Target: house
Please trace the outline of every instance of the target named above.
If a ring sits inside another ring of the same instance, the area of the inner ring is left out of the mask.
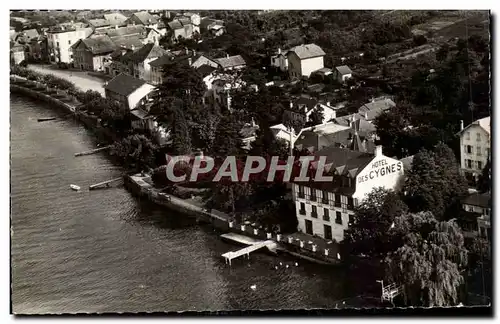
[[[171,40],[175,42],[180,39],[192,39],[194,31],[194,26],[189,18],[177,18],[167,23],[167,29],[171,34]]]
[[[117,37],[111,38],[114,43],[121,48],[123,48],[131,50],[136,50],[143,47],[144,45],[144,41],[142,40],[144,39],[139,36],[135,35],[131,36],[127,36]]]
[[[486,193],[473,193],[466,197],[462,202],[462,206],[464,211],[470,214],[477,219],[477,230],[480,236],[487,238],[492,238],[491,229],[491,218],[490,220],[492,203],[491,198],[491,193],[490,192]]]
[[[195,51],[190,51],[186,49],[184,51],[172,52],[168,52],[164,55],[150,62],[149,64],[151,68],[151,83],[157,85],[163,83],[163,79],[164,71],[170,66],[176,64],[184,64],[190,67],[192,64],[198,57]]]
[[[146,35],[144,39],[143,38],[143,43],[146,44],[152,43],[158,45],[159,45],[159,41],[162,37],[162,34],[157,29],[151,28],[147,28]]]
[[[246,123],[239,132],[242,137],[243,147],[244,149],[249,150],[251,149],[251,144],[256,138],[257,132],[259,129],[259,127],[255,122],[253,118],[251,123]]]
[[[461,129],[458,134],[460,137],[461,165],[461,173],[471,181],[475,181],[476,179],[481,173],[487,162],[491,157],[491,134],[490,117],[487,117],[480,119],[473,122],[464,129],[462,120],[461,125]]]
[[[111,54],[111,61],[105,67],[106,73],[112,76],[116,76],[121,73],[129,74],[134,76],[134,66],[133,61],[128,58],[136,51],[140,49],[144,46],[141,40],[136,36],[131,36],[129,37],[122,37],[116,38],[112,41],[117,45],[118,50]]]
[[[182,14],[183,19],[184,18],[188,18],[191,23],[193,26],[193,33],[200,33],[200,29],[201,19],[200,15],[195,13],[190,12],[186,12]],[[183,20],[186,21],[188,20]]]
[[[325,52],[318,46],[314,44],[308,44],[306,45],[302,45],[291,48],[287,53],[288,65],[288,69],[290,78],[300,78],[304,76],[309,77],[311,73],[320,69],[324,67],[324,60]]]
[[[281,48],[278,48],[277,52],[273,55],[271,57],[271,66],[278,68],[283,72],[287,71],[288,67],[288,62],[287,53],[288,51],[286,50],[282,52]]]
[[[11,64],[18,64],[25,60],[25,46],[22,45],[18,43],[11,43],[10,54],[10,60]]]
[[[147,11],[141,11],[133,14],[126,20],[126,24],[131,25],[142,25],[146,27],[155,28],[156,28],[158,23],[158,19],[157,17],[152,15]]]
[[[117,48],[114,42],[106,35],[100,35],[98,36],[94,36],[77,41],[72,47],[74,66],[83,70],[96,71],[105,72],[105,65],[106,61],[111,59],[110,54],[114,52]]]
[[[197,59],[193,61],[192,66],[192,67],[197,69],[198,68],[204,65],[213,66],[211,67],[217,68],[219,67],[219,63],[217,61],[210,58],[204,55],[200,55]]]
[[[331,75],[333,75],[333,71],[329,68],[328,68],[325,67],[313,72],[312,75],[318,75],[323,80],[325,80],[325,78]]]
[[[223,20],[221,20],[213,19],[208,17],[204,17],[200,19],[200,33],[204,33],[209,32],[213,29],[214,26],[223,26],[225,25]]]
[[[231,110],[231,100],[232,102],[231,92],[235,90],[240,89],[245,86],[245,82],[238,78],[231,75],[223,74],[218,74],[214,79],[212,83],[212,87],[211,91],[213,96],[213,103],[220,108]]]
[[[390,190],[399,190],[403,180],[405,171],[403,162],[383,155],[382,146],[377,146],[373,154],[336,147],[327,147],[313,154],[317,158],[326,157],[323,174],[333,175],[333,181],[313,181],[301,182],[293,181],[292,193],[295,203],[299,230],[310,235],[317,235],[328,240],[335,240],[340,243],[344,238],[344,232],[352,221],[354,210],[374,188],[381,187]],[[312,162],[313,167],[318,168],[318,163]]]
[[[322,124],[336,117],[336,112],[334,108],[319,102],[315,99],[306,97],[301,97],[290,104],[289,109],[285,109],[285,118],[293,120],[299,120],[303,123],[310,121],[311,114],[317,110],[322,110],[323,116],[321,123]]]
[[[133,67],[133,76],[137,78],[141,79],[149,83],[153,83],[153,80],[151,72],[151,68],[149,63],[167,54],[167,51],[157,45],[151,43],[145,45],[141,48],[131,54],[126,58],[132,63]]]
[[[242,56],[240,55],[231,56],[227,55],[226,57],[220,58],[214,60],[219,66],[222,70],[223,71],[237,69],[241,69],[245,67],[246,63]]]
[[[155,88],[154,86],[147,83],[143,80],[138,79],[126,74],[120,74],[108,82],[104,86],[106,98],[114,100],[125,106],[131,110],[135,109],[143,100],[147,100],[149,95]]]
[[[110,25],[111,27],[120,26],[124,26],[126,25],[127,17],[122,14],[118,12],[113,13],[105,14],[104,15],[104,19],[106,19]]]
[[[347,66],[345,65],[341,65],[343,66],[339,66],[335,67],[334,76],[336,80],[340,83],[344,83],[347,79],[352,78],[352,73],[351,69]]]
[[[222,25],[217,24],[213,24],[208,27],[209,31],[209,32],[212,36],[216,37],[220,36],[224,34],[226,30],[224,26]]]
[[[390,98],[382,97],[377,98],[373,98],[370,102],[363,105],[358,109],[358,113],[364,116],[364,119],[371,122],[378,116],[384,112],[396,106],[396,105]]]
[[[47,44],[50,62],[55,63],[64,63],[69,64],[73,62],[72,44],[73,45],[81,39],[84,39],[88,37],[93,33],[93,29],[89,27],[84,27],[86,24],[60,24],[60,25],[53,27],[47,31]]]
[[[112,40],[116,42],[125,40],[132,37],[140,39],[142,44],[147,36],[148,30],[144,26],[140,25],[132,26],[120,27],[116,26],[113,28],[107,29],[99,33],[108,35]]]
[[[35,38],[31,38],[29,43],[27,44],[28,50],[28,57],[30,60],[39,61],[45,61],[49,58],[48,57],[47,38],[43,36],[39,36]]]
[[[205,83],[208,90],[212,90],[212,83],[216,77],[217,76],[213,73],[217,70],[217,68],[211,65],[204,64],[197,68],[197,70],[200,75],[203,79],[204,83]],[[194,63],[193,66],[194,68]]]
[[[98,18],[94,19],[90,19],[86,22],[90,25],[88,26],[92,28],[95,30],[103,30],[109,28],[111,28],[111,25],[109,21],[103,18]]]
[[[293,141],[294,143],[297,138],[297,137],[292,129],[292,131],[287,127],[283,124],[278,124],[270,127],[270,128],[274,135],[276,139],[279,139],[287,141],[287,143],[290,143],[290,139],[292,139],[292,143]]]
[[[36,29],[26,29],[28,30],[24,30],[19,33],[17,33],[15,39],[13,40],[18,41],[18,42],[27,44],[28,42],[29,44],[32,39],[37,39],[41,36]]]

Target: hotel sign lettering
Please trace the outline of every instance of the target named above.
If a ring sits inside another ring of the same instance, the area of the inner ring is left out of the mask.
[[[387,175],[401,172],[403,169],[403,163],[399,161],[391,164],[388,163],[387,160],[380,160],[375,162],[371,166],[371,170],[364,175],[358,177],[358,183],[361,183],[378,178],[383,177]]]

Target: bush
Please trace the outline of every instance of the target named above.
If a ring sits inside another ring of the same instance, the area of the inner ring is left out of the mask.
[[[19,65],[21,67],[27,67],[28,65],[27,61],[25,60],[24,60],[20,62]]]

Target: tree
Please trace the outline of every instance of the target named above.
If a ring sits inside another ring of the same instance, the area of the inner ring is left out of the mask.
[[[192,152],[191,141],[191,136],[189,126],[184,114],[179,108],[174,110],[172,121],[172,139],[173,153],[177,155],[187,155]]]
[[[467,187],[466,180],[459,174],[459,166],[451,149],[444,144],[440,143],[431,151],[424,149],[414,156],[412,168],[408,174],[404,186],[405,200],[412,212],[426,211],[430,211],[439,219],[448,219],[453,217],[457,213],[460,206],[460,201],[467,193]]]
[[[454,222],[438,222],[430,212],[421,212],[416,214],[404,214],[396,218],[394,230],[397,233],[402,233],[402,246],[387,256],[385,261],[386,269],[386,281],[403,286],[403,297],[407,306],[456,306],[459,302],[459,287],[464,281],[461,272],[467,265],[467,251],[464,245],[463,235],[458,225]]]
[[[240,133],[241,127],[240,123],[230,113],[226,113],[221,119],[216,128],[215,135],[215,139],[213,143],[211,151],[211,155],[215,157],[222,157],[224,158],[231,155],[238,156],[241,154],[243,144],[242,141],[242,137]]]
[[[348,228],[344,232],[344,239],[343,244],[347,255],[358,255],[362,254],[373,257],[384,257],[387,253],[396,249],[390,233],[390,228],[396,217],[408,211],[408,207],[395,192],[380,187],[372,190],[358,207],[356,207],[352,223],[350,223]]]
[[[112,144],[110,151],[111,155],[115,156],[128,167],[135,168],[141,171],[149,168],[154,167],[154,161],[155,151],[157,148],[145,135],[131,135],[123,139]]]

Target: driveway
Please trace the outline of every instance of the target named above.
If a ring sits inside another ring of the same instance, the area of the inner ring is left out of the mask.
[[[62,70],[58,69],[53,66],[49,65],[31,65],[31,64],[27,67],[32,70],[40,73],[49,74],[62,78],[74,83],[77,87],[84,91],[91,90],[97,91],[103,95],[104,95],[104,81],[100,78],[88,75],[87,72],[82,71]]]

